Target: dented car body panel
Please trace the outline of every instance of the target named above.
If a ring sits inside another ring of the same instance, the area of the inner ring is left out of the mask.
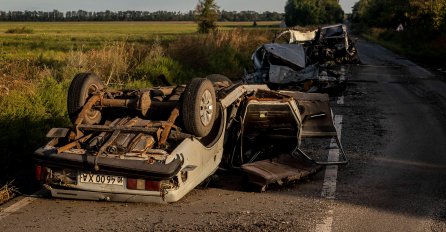
[[[317,28],[318,30],[304,32],[292,29],[288,29],[278,34],[274,39],[272,44],[264,44],[253,53],[252,58],[254,66],[254,72],[245,74],[243,80],[247,83],[264,83],[274,89],[287,89],[308,92],[337,93],[341,91],[345,88],[348,74],[346,64],[355,64],[359,63],[359,58],[355,47],[347,32],[345,25],[339,24]]]
[[[265,44],[256,50],[252,56],[255,72],[245,74],[243,78],[244,82],[250,84],[267,84],[270,88],[277,89],[289,89],[306,92],[329,92],[345,86],[347,78],[346,68],[343,66],[334,66],[315,64],[311,64],[303,46],[299,44]]]
[[[277,34],[273,41],[278,42],[283,41],[290,44],[300,44],[304,46],[311,63],[328,64],[332,65],[341,64],[355,64],[360,63],[356,48],[354,43],[348,34],[346,26],[342,24],[338,24],[334,25],[331,25],[320,27],[316,30],[312,31],[301,31],[293,29],[288,29]]]
[[[306,66],[306,58],[305,51],[303,46],[298,44],[266,44],[262,47],[266,50],[266,52],[271,54],[272,56],[280,58],[282,61],[291,63],[289,64],[291,65],[295,65],[301,68],[305,68]]]
[[[96,89],[89,93],[82,107],[77,109],[72,128],[53,128],[47,135],[52,141],[35,151],[34,157],[38,166],[37,176],[54,197],[75,199],[132,202],[152,202],[163,203],[176,202],[214,173],[220,167],[242,170],[250,174],[249,183],[262,184],[281,183],[286,179],[290,181],[298,179],[295,173],[304,173],[308,175],[315,172],[319,166],[303,154],[297,159],[300,140],[309,134],[304,132],[310,118],[327,111],[328,100],[318,95],[309,95],[304,93],[271,91],[266,85],[222,85],[218,82],[210,85],[209,80],[202,78],[186,86],[168,87],[139,90],[114,91],[105,89]],[[284,157],[294,160],[297,164],[286,167],[295,171],[282,173],[279,178],[270,178],[266,181],[254,181],[263,175],[251,172],[258,162]],[[191,93],[196,93],[195,113],[187,115],[187,108],[192,103],[183,101]],[[311,165],[306,166],[306,173],[297,168],[303,156]],[[205,134],[195,128],[208,121],[212,122]],[[86,123],[85,117],[96,117],[100,112],[101,118],[98,123]],[[185,123],[186,119],[197,120],[198,124],[192,124],[192,128]],[[327,123],[333,125],[330,114],[324,116]],[[324,107],[320,107],[312,101],[323,101]],[[79,86],[90,83],[88,77]],[[316,124],[320,118],[315,118],[310,120]],[[304,107],[308,108],[307,114],[302,114]],[[268,152],[272,149],[278,152]],[[309,109],[316,106],[316,110]]]

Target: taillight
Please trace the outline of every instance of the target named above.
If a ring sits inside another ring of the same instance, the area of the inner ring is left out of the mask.
[[[35,177],[37,181],[41,181],[42,179],[42,168],[43,170],[42,166],[38,165],[37,165],[35,169]]]
[[[161,186],[160,181],[154,181],[150,180],[140,179],[127,178],[127,189],[138,190],[157,191],[158,191],[162,188],[159,187]]]
[[[150,191],[159,191],[161,189],[160,186],[161,185],[160,181],[154,181],[146,180],[145,183],[145,190]]]
[[[48,173],[48,172],[47,168],[39,165],[36,165],[35,172],[35,177],[37,181],[46,181]]]
[[[136,189],[139,190],[144,190],[145,188],[145,180],[143,179],[137,179]]]
[[[127,189],[136,189],[137,185],[137,180],[135,179],[127,178]]]

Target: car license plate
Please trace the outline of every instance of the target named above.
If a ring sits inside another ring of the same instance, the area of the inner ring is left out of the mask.
[[[103,184],[111,185],[115,185],[124,186],[124,177],[120,176],[105,175],[99,174],[84,173],[80,173],[79,176],[80,182],[83,183]]]

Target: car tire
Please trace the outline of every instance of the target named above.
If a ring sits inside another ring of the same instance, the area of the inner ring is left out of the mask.
[[[219,74],[212,74],[205,77],[213,83],[219,82],[223,84],[225,88],[231,86],[233,83],[229,78],[223,75]]]
[[[92,93],[105,88],[102,81],[93,73],[78,73],[74,78],[71,83],[68,91],[67,104],[67,109],[69,117],[73,124],[74,124],[85,103],[86,103],[91,94]],[[101,111],[95,109],[91,109],[91,110],[87,112],[82,123],[93,125],[98,123],[101,121],[102,117]]]
[[[216,98],[215,91],[213,85],[211,81],[205,78],[194,78],[187,86],[183,94],[182,105],[182,117],[184,126],[187,132],[192,134],[198,137],[203,137],[209,134],[213,126],[215,120],[216,110]]]

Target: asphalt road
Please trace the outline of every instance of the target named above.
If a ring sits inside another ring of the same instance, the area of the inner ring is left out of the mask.
[[[0,231],[214,231],[228,230],[251,231],[446,231],[446,77],[428,71],[376,45],[359,40],[357,45],[363,65],[351,67],[352,78],[344,96],[333,100],[333,111],[342,121],[342,143],[350,159],[349,165],[320,172],[306,180],[289,187],[269,190],[265,193],[242,192],[238,176],[221,176],[221,182],[212,187],[196,189],[179,202],[167,205],[77,201],[45,198],[20,197],[0,207]],[[324,191],[331,191],[328,198]]]

